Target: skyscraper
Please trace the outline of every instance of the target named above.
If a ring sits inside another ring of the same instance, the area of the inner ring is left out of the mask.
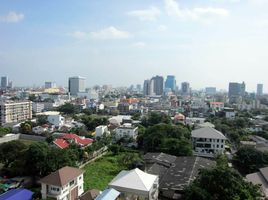
[[[150,80],[144,80],[143,91],[144,96],[146,96],[150,95]]]
[[[182,95],[189,95],[190,93],[190,84],[187,82],[182,82],[181,85],[181,91]]]
[[[153,85],[153,91],[155,94],[156,95],[163,95],[164,83],[164,78],[161,76],[156,76],[152,78],[153,83],[154,87]]]
[[[54,82],[46,81],[45,84],[45,89],[54,88],[56,87],[56,83]]]
[[[245,96],[245,92],[246,88],[245,82],[241,83],[234,82],[230,82],[229,85],[228,95],[229,99],[229,103],[237,103],[239,99],[243,98]]]
[[[166,80],[165,83],[165,88],[167,89],[171,89],[174,93],[176,88],[176,83],[175,76],[171,75],[168,75]]]
[[[263,93],[263,84],[257,84],[257,96],[261,96]]]
[[[69,91],[70,95],[72,95],[76,96],[77,94],[77,93],[81,92],[85,92],[85,79],[84,77],[76,76],[74,77],[70,77],[69,80]]]
[[[8,77],[7,76],[3,76],[2,78],[1,76],[1,88],[3,89],[7,89],[9,81],[8,83]]]

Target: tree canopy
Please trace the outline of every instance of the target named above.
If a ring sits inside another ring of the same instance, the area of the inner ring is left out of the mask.
[[[228,199],[237,200],[255,200],[261,197],[260,188],[258,185],[253,185],[252,183],[245,181],[241,175],[231,168],[218,166],[212,169],[205,169],[201,170],[197,178],[186,188],[184,192],[185,192],[184,199],[187,200],[224,200]]]

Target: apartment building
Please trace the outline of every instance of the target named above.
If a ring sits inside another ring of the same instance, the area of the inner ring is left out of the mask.
[[[115,132],[116,130],[116,139],[118,140],[122,138],[129,138],[129,139],[131,138],[135,140],[136,140],[136,139],[138,135],[138,127],[133,127],[130,123],[126,123],[122,125],[117,128],[116,128]]]
[[[84,171],[80,169],[67,166],[56,171],[45,177],[40,180],[41,185],[41,189],[42,199],[47,199],[49,198],[57,200],[74,200],[78,198],[84,191],[83,184],[84,183],[83,176]]]
[[[222,133],[213,128],[209,127],[206,127],[194,130],[193,130],[191,134],[194,152],[198,155],[205,154],[220,154],[224,153],[225,148],[225,144],[226,138]]]
[[[3,101],[1,102],[0,103],[0,116],[1,114],[0,123],[2,124],[18,122],[25,120],[32,119],[32,102],[30,101]]]

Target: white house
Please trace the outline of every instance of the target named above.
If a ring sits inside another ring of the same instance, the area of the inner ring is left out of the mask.
[[[122,138],[129,138],[129,139],[131,138],[135,140],[136,140],[136,139],[138,135],[138,127],[133,127],[130,123],[126,123],[122,125],[115,129],[116,133],[116,139],[118,140]]]
[[[229,108],[225,107],[223,110],[225,114],[225,117],[228,119],[234,119],[235,117],[235,110],[233,108]]]
[[[209,127],[205,127],[203,128],[197,129],[192,131],[191,134],[192,141],[193,147],[194,150],[197,155],[210,154],[220,154],[224,153],[225,148],[225,144],[226,138],[222,133],[213,128]]]
[[[48,122],[56,126],[60,126],[64,125],[65,119],[63,116],[55,114],[56,115],[49,115],[48,118]]]
[[[40,180],[41,185],[41,189],[42,199],[53,198],[57,200],[74,200],[84,192],[83,183],[84,183],[83,176],[84,171],[80,169],[66,166],[56,171],[45,177]]]
[[[121,193],[120,198],[120,199],[125,200],[129,199],[150,200],[154,200],[158,199],[159,180],[158,176],[146,173],[137,168],[129,171],[124,170],[119,173],[109,184],[108,187],[116,190],[120,192]]]
[[[105,133],[109,135],[110,133],[107,126],[103,125],[101,125],[95,128],[95,133],[96,131],[95,137],[102,137]]]

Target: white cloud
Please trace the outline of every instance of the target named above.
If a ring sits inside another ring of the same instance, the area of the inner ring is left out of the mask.
[[[159,31],[166,31],[167,29],[168,28],[164,25],[159,25],[157,29]]]
[[[158,8],[154,7],[150,7],[149,9],[141,10],[136,10],[128,12],[127,15],[134,17],[137,17],[139,20],[144,21],[151,21],[155,20],[160,16],[161,12]]]
[[[11,23],[16,23],[22,21],[24,18],[24,14],[20,13],[17,13],[12,11],[10,12],[6,15],[4,16],[0,16],[0,22]]]
[[[95,32],[91,32],[90,35],[93,39],[104,39],[102,40],[109,39],[126,39],[130,37],[131,36],[129,32],[120,30],[112,26],[109,27]]]
[[[71,32],[71,36],[77,39],[86,39],[88,34],[85,32],[80,31],[76,31],[72,33]]]
[[[147,45],[143,42],[137,42],[131,45],[134,47],[142,48],[146,46]]]
[[[216,17],[220,18],[224,18],[229,16],[229,11],[225,9],[221,8],[207,7],[197,7],[192,9],[184,8],[184,9],[180,6],[178,1],[172,0],[165,0],[165,5],[167,13],[171,16],[175,16],[181,19],[185,19],[185,20],[189,19],[191,20],[208,22],[212,20]]]

